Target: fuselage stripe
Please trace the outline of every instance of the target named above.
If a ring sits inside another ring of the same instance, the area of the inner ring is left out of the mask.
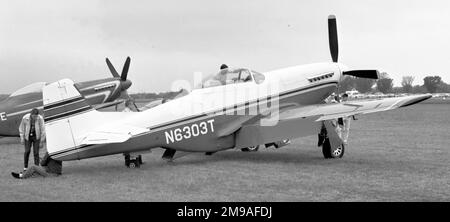
[[[55,102],[47,105],[44,105],[44,110],[47,109],[51,109],[56,107],[65,105],[79,100],[83,100],[83,97],[81,96],[76,96],[78,97],[74,97],[60,101]]]
[[[272,96],[268,96],[267,98],[259,98],[255,100],[251,101],[247,101],[240,104],[234,105],[232,105],[228,107],[222,108],[218,110],[209,112],[209,113],[199,115],[179,120],[176,120],[172,122],[153,127],[149,129],[152,130],[168,126],[168,125],[177,124],[177,123],[187,121],[205,116],[209,116],[215,114],[219,112],[225,112],[238,109],[241,108],[246,105],[249,106],[257,104],[261,102],[268,101],[271,99],[266,99],[274,97],[272,94]],[[303,91],[311,89],[325,85],[334,84],[339,84],[336,82],[326,82],[328,83],[324,83],[316,85],[298,89],[288,91],[280,94],[279,97],[283,97]]]
[[[66,118],[70,116],[71,116],[83,113],[83,112],[92,110],[93,109],[89,106],[87,106],[74,110],[63,113],[58,114],[51,116],[48,117],[46,116],[44,121],[47,122],[49,122],[57,119]]]

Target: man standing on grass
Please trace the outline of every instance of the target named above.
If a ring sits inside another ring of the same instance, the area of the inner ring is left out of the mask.
[[[37,108],[33,108],[31,113],[25,115],[22,119],[19,129],[20,136],[21,142],[25,147],[24,160],[24,171],[26,171],[28,167],[28,163],[29,157],[31,150],[31,146],[33,146],[34,162],[35,165],[39,166],[39,151],[40,143],[45,140],[45,128],[43,116],[39,115],[39,112]]]

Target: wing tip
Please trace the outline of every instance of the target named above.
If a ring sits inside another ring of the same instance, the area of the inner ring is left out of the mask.
[[[405,107],[413,105],[419,103],[428,99],[432,97],[432,95],[430,94],[424,94],[422,95],[416,96],[416,97],[410,100],[405,102],[405,103],[400,106],[401,107]]]

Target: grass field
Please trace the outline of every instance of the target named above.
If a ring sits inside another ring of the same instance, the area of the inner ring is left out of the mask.
[[[0,140],[0,201],[450,201],[450,104],[419,104],[398,110],[362,116],[352,122],[349,143],[343,159],[333,160],[323,160],[321,150],[315,146],[317,137],[298,138],[292,141],[291,145],[278,149],[262,149],[255,153],[243,153],[234,149],[209,156],[194,154],[178,159],[173,163],[168,163],[160,159],[163,150],[155,150],[151,153],[144,155],[145,164],[139,169],[129,169],[124,166],[122,155],[118,155],[63,163],[63,175],[56,178],[34,178],[26,180],[18,180],[11,177],[10,172],[22,169],[23,148],[15,139],[5,138]]]

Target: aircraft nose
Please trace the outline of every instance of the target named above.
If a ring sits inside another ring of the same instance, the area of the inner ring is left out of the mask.
[[[126,81],[121,81],[121,86],[122,90],[126,90],[131,87],[132,83],[130,80],[124,80]]]
[[[339,75],[338,80],[341,81],[343,80],[343,74],[344,72],[349,70],[348,66],[345,65],[341,63],[337,63],[337,64],[339,71]]]
[[[349,70],[348,66],[345,65],[341,63],[337,63],[339,70],[340,68],[341,73],[345,71],[348,71]]]

